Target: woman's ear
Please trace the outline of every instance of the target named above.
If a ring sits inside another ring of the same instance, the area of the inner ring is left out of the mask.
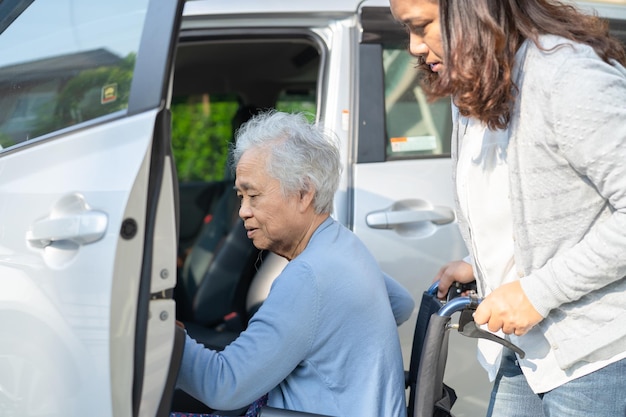
[[[299,197],[300,197],[299,201],[302,213],[306,210],[313,205],[313,201],[316,193],[315,187],[309,182],[306,183],[306,188],[300,191]]]

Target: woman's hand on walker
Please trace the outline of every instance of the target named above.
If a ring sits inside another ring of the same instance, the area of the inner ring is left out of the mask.
[[[493,333],[501,329],[506,334],[514,334],[518,336],[525,334],[533,327],[540,322],[543,318],[535,309],[526,296],[518,280],[501,286],[488,295],[480,304],[474,314],[474,320],[478,325],[487,324],[488,329]]]

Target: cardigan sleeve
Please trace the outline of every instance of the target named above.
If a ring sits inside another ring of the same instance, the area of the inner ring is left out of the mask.
[[[588,49],[587,53],[575,54],[560,67],[550,92],[548,111],[553,121],[554,137],[549,139],[559,153],[579,175],[579,179],[603,198],[605,202],[604,207],[588,206],[581,196],[574,202],[575,195],[569,194],[569,199],[563,198],[562,204],[569,204],[577,210],[598,209],[596,220],[588,225],[572,224],[572,227],[584,227],[589,228],[581,240],[567,249],[560,251],[541,268],[534,271],[522,280],[522,287],[537,311],[545,317],[551,310],[625,278],[626,273],[626,185],[626,71],[620,64],[610,65],[604,63]],[[558,185],[559,178],[546,180]],[[562,187],[551,191],[557,193],[564,191]]]

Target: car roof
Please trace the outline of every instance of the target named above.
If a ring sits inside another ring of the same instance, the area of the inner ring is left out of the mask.
[[[286,1],[284,0],[235,0],[187,0],[185,4],[184,13],[185,16],[203,15],[209,14],[214,15],[269,14],[296,13],[348,13],[356,11],[361,0],[317,0],[313,1],[295,0]]]
[[[214,0],[187,0],[184,9],[184,16],[209,15],[272,15],[289,13],[294,14],[331,14],[338,13],[342,14],[356,12],[361,4],[371,6],[385,7],[389,5],[389,0],[317,0],[313,1],[299,0]],[[626,20],[626,0],[564,0],[575,4],[583,9],[590,10],[596,10],[600,16],[613,19]]]

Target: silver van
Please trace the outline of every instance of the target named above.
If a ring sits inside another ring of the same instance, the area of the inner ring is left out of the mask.
[[[256,0],[161,0],[57,1],[5,0],[0,5],[0,416],[167,416],[171,410],[188,411],[203,407],[173,388],[182,348],[174,320],[184,321],[189,332],[212,348],[221,349],[238,335],[263,299],[285,261],[253,248],[239,229],[227,152],[237,127],[260,109],[302,111],[337,134],[341,141],[344,169],[333,216],[363,239],[384,270],[403,284],[418,301],[443,263],[467,255],[455,221],[450,170],[450,101],[428,103],[417,83],[412,57],[406,52],[407,36],[390,14],[387,0],[260,1]],[[475,341],[453,334],[445,379],[460,396],[453,410],[458,417],[485,415],[491,385],[475,359]],[[626,41],[626,7],[623,2],[580,3],[608,18],[615,33]],[[407,368],[416,315],[399,329]]]

